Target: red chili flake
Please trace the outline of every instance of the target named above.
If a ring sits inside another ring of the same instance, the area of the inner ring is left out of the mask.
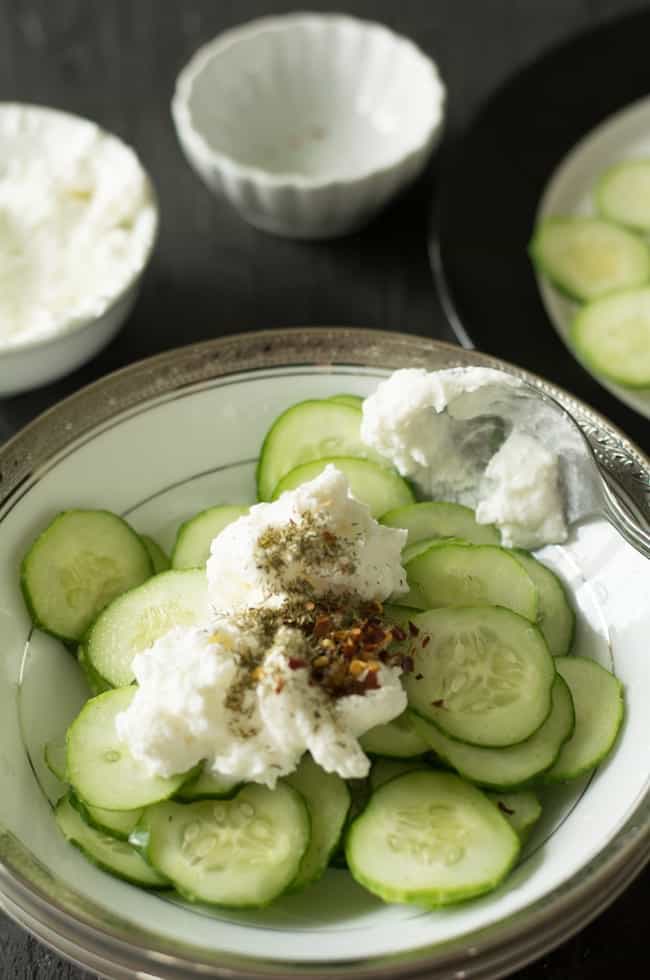
[[[403,642],[406,638],[406,633],[400,626],[394,625],[391,630],[393,639],[398,642]]]
[[[506,806],[500,799],[498,802],[498,808],[504,813],[508,815],[512,815],[515,811]]]
[[[313,628],[313,635],[317,638],[325,636],[332,631],[332,621],[330,617],[326,615],[321,615],[315,620]]]
[[[441,708],[445,708],[445,703],[444,699],[440,699],[435,701],[431,702],[433,707]]]
[[[362,684],[364,690],[378,689],[380,686],[376,671],[371,671],[369,670]]]
[[[431,636],[430,635],[426,635],[423,639],[421,644],[422,648],[426,648],[430,642],[431,638]]]
[[[414,662],[412,657],[407,656],[402,659],[402,670],[406,673],[411,673],[414,668]]]
[[[419,680],[423,679],[424,675],[422,673],[417,673],[415,676],[416,681],[417,680]]]
[[[411,621],[409,620],[408,625],[409,632],[412,637],[417,637],[420,632],[419,628]]]
[[[275,689],[275,693],[278,694],[284,689],[285,684],[284,679],[280,678],[279,678],[276,684]]]
[[[288,657],[288,664],[291,670],[296,670],[307,666],[307,661],[301,658],[293,657]]]

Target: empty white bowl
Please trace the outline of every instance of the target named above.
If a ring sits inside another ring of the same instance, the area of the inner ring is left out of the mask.
[[[248,222],[270,232],[297,238],[324,238],[342,234],[362,225],[402,187],[421,172],[442,131],[445,91],[434,63],[409,40],[381,25],[341,15],[299,14],[261,19],[222,34],[199,50],[179,75],[171,108],[178,136],[189,161],[211,189],[226,196]]]
[[[158,209],[150,180],[131,148],[87,119],[42,106],[0,102],[0,218],[0,254],[3,266],[4,305],[0,301],[0,398],[10,396],[58,379],[87,361],[110,341],[125,321],[137,297],[140,281],[156,241]]]

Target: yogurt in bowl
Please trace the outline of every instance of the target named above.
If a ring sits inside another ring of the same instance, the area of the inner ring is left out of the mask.
[[[82,362],[110,338],[122,323],[135,297],[137,283],[151,253],[157,229],[157,208],[150,182],[134,151],[91,121],[44,107],[8,103],[0,105],[0,329],[0,396],[51,380]],[[72,336],[89,327],[94,339]],[[44,354],[40,345],[61,341]]]

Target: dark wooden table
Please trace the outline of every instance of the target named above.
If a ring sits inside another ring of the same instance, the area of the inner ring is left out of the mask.
[[[290,11],[296,4],[268,0],[0,0],[0,99],[47,104],[88,116],[134,145],[154,179],[162,204],[161,238],[139,302],[125,329],[101,356],[61,382],[0,403],[0,442],[37,414],[81,386],[125,364],[161,350],[228,333],[286,325],[359,325],[453,339],[433,287],[426,252],[429,205],[436,178],[435,163],[418,183],[361,233],[331,243],[302,244],[269,237],[243,224],[225,203],[215,200],[199,182],[182,158],[171,124],[169,102],[176,73],[197,46],[225,28],[259,15]],[[320,0],[318,10],[340,10],[380,20],[413,38],[436,59],[450,91],[447,147],[456,141],[479,104],[507,75],[555,42],[605,20],[649,4],[629,0],[349,0],[345,3]],[[624,971],[633,978],[646,975],[650,961],[645,927],[650,889],[650,877],[647,871],[601,916],[573,940],[516,975],[519,980],[602,980]],[[3,980],[80,980],[89,975],[59,959],[0,914],[0,970]],[[553,380],[552,363],[543,373]]]

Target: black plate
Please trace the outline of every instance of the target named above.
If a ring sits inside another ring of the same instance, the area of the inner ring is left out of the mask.
[[[647,421],[610,395],[574,360],[554,331],[542,305],[526,251],[539,199],[554,169],[574,144],[612,113],[650,93],[650,11],[644,11],[606,25],[564,43],[512,77],[486,101],[457,143],[448,150],[442,164],[437,207],[431,242],[431,258],[440,293],[459,341],[533,370],[572,391],[598,408],[643,448],[650,452],[650,427]]]

